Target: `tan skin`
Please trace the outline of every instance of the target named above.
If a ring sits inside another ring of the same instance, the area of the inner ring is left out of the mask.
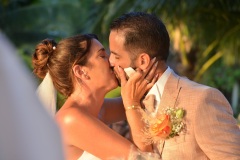
[[[139,55],[133,63],[131,60],[129,51],[125,49],[124,44],[124,35],[123,31],[119,30],[120,31],[111,31],[109,37],[110,58],[109,56],[110,65],[115,68],[114,69],[117,73],[117,66],[121,66],[123,68],[132,67],[136,67],[141,69],[144,70],[148,67],[151,61],[149,55],[146,53],[140,53]],[[122,120],[126,119],[126,118],[121,97],[117,98],[111,99],[105,99],[104,102],[103,106],[101,110],[102,120],[108,124],[109,124]],[[162,61],[158,61],[158,65],[156,71],[160,78],[161,76],[167,68],[167,64],[166,63]],[[108,116],[109,114],[107,113],[111,112],[113,116]],[[148,79],[148,77],[145,78]]]
[[[111,90],[117,87],[117,81],[115,75],[111,69],[109,64],[108,57],[101,43],[94,39],[90,50],[87,65],[83,66],[76,65],[72,68],[74,75],[74,91],[67,99],[63,106],[57,113],[55,118],[61,130],[65,149],[66,158],[67,160],[78,159],[84,151],[86,151],[102,159],[106,159],[110,157],[124,157],[126,160],[133,145],[130,141],[124,138],[110,128],[97,117],[104,102],[104,96]],[[150,89],[157,79],[154,74],[156,67],[152,67],[154,62],[152,61],[146,71],[143,72],[139,70],[127,81],[123,70],[120,66],[118,69],[119,77],[121,78],[122,92],[122,98],[125,106],[133,105],[140,106],[140,100],[146,91]],[[142,126],[142,122],[139,120],[141,116],[138,111],[127,111],[127,116],[130,126],[136,125],[138,127],[133,127],[134,133],[138,134]],[[139,139],[135,139],[136,145],[143,151],[151,151],[151,146],[146,146],[139,141]],[[152,81],[152,83],[147,84],[144,78],[150,69],[152,68],[151,72],[149,72],[148,76]],[[105,118],[115,122],[115,118]],[[112,117],[107,114],[104,114],[104,117]],[[134,147],[135,151],[138,148]],[[119,107],[123,105],[120,103]]]
[[[146,53],[140,53],[134,62],[131,59],[129,55],[131,54],[124,46],[125,37],[124,36],[124,32],[120,30],[116,31],[111,31],[109,37],[110,58],[109,56],[110,65],[113,67],[115,71],[118,75],[118,71],[117,67],[120,66],[123,68],[131,67],[135,68],[139,68],[143,70],[146,70],[149,66],[151,62],[150,56]],[[123,103],[121,97],[117,98],[111,99],[105,99],[104,102],[103,106],[101,110],[101,118],[105,123],[109,124],[120,121],[126,119],[126,115],[123,108]],[[157,72],[158,78],[164,73],[164,72],[167,68],[167,64],[163,61],[158,61],[156,64],[156,68],[155,75]],[[150,146],[144,146],[144,144],[138,142],[138,139],[137,142],[135,140],[135,144],[140,148],[144,150],[150,150]],[[137,138],[138,138],[138,133],[136,133],[132,132],[133,140]],[[138,129],[130,127],[133,131],[139,130]],[[142,123],[137,127],[142,128],[143,128]],[[147,77],[146,75],[145,79],[149,79],[148,75]],[[112,113],[110,117],[109,115],[110,111]],[[138,125],[134,125],[135,127]]]

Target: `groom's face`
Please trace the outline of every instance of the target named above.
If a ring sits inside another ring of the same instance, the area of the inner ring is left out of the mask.
[[[123,32],[119,31],[111,31],[109,36],[109,40],[110,56],[109,58],[110,64],[113,68],[116,74],[117,77],[118,73],[117,67],[119,66],[123,68],[131,67],[135,68],[138,66],[135,66],[130,57],[130,53],[125,49],[124,44],[125,38],[123,34]]]

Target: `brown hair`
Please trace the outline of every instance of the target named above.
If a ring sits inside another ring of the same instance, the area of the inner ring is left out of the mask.
[[[123,31],[125,36],[125,40],[124,45],[125,49],[126,49],[131,52],[131,56],[132,60],[139,54],[137,53],[143,52],[148,53],[151,58],[155,57],[159,60],[161,60],[166,61],[168,57],[169,53],[170,38],[165,26],[161,20],[156,16],[153,14],[149,14],[142,12],[132,12],[124,14],[123,15],[113,21],[110,26],[110,30],[113,31]]]
[[[34,68],[33,73],[42,80],[45,76],[48,71],[55,87],[60,93],[66,97],[70,96],[72,93],[74,88],[73,83],[73,77],[72,68],[75,64],[82,65],[86,65],[88,53],[91,46],[92,39],[98,39],[96,35],[92,34],[86,34],[82,35],[78,35],[63,39],[57,44],[54,40],[50,39],[46,39],[37,45],[33,54],[32,59],[32,63]]]

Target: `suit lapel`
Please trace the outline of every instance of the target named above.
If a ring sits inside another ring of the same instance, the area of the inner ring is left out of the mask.
[[[181,87],[179,83],[180,77],[173,72],[172,72],[169,77],[165,85],[164,89],[158,109],[163,109],[167,107],[175,107],[177,102],[177,99],[180,93],[181,89]]]
[[[181,87],[179,83],[180,77],[173,72],[172,72],[169,77],[165,85],[163,93],[161,99],[161,101],[158,108],[158,112],[161,112],[161,110],[167,107],[176,107],[177,103],[177,99],[180,93],[181,89]],[[164,140],[156,146],[161,156],[164,146],[165,142]]]

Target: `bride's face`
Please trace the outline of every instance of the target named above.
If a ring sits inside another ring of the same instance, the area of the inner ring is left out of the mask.
[[[96,89],[104,90],[107,92],[117,87],[118,85],[115,75],[110,67],[109,58],[109,57],[105,50],[103,46],[98,40],[94,39],[92,41],[91,48],[90,48],[88,61],[86,67],[85,65],[87,73],[90,78],[90,82],[92,87],[96,87]]]

